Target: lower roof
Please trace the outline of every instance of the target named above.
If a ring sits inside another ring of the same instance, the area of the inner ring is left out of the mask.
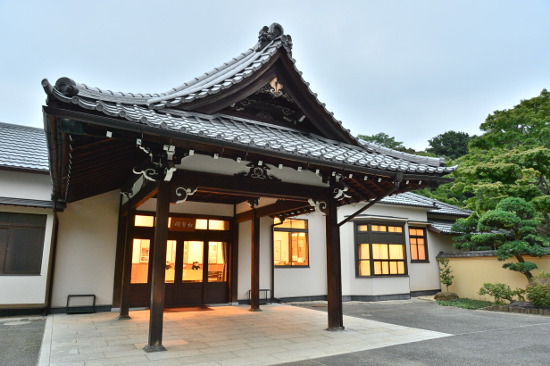
[[[0,122],[0,169],[5,169],[47,173],[49,170],[47,144],[45,134],[43,129]]]

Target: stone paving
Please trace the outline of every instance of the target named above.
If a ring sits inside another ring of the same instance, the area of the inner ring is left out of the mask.
[[[327,332],[327,313],[286,305],[275,304],[262,307],[263,312],[249,312],[249,306],[219,306],[199,311],[164,312],[163,345],[167,348],[166,352],[145,353],[142,349],[147,342],[149,322],[149,311],[130,311],[131,320],[116,320],[118,314],[113,312],[105,313],[70,315],[61,314],[48,316],[38,364],[54,366],[145,365],[214,365],[218,366],[241,365],[270,365],[293,361],[298,361],[444,337],[450,334],[389,324],[346,316],[344,320],[345,331]]]

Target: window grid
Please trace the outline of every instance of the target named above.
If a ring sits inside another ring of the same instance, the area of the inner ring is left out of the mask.
[[[425,262],[429,261],[428,256],[426,234],[425,228],[411,227],[409,229],[409,240],[411,256],[411,262]]]
[[[273,240],[274,260],[274,266],[279,267],[309,267],[309,251],[308,224],[307,220],[291,219],[287,219],[280,225],[274,226]]]
[[[407,274],[406,260],[405,241],[403,227],[394,225],[358,223],[356,225],[356,255],[357,263],[356,272],[358,277],[389,276],[401,276]]]

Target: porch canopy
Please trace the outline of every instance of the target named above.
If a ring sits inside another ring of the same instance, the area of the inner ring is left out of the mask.
[[[123,93],[91,87],[62,77],[53,85],[45,79],[41,82],[48,97],[43,110],[49,149],[54,201],[58,207],[119,188],[123,194],[121,211],[128,212],[150,197],[157,196],[157,217],[167,216],[169,202],[189,201],[231,203],[251,202],[252,210],[237,219],[258,221],[260,216],[289,217],[316,210],[326,214],[329,316],[329,330],[342,328],[339,237],[336,207],[362,201],[373,203],[385,196],[435,185],[450,180],[443,177],[457,167],[445,167],[442,159],[412,155],[358,140],[350,134],[308,87],[292,57],[292,41],[279,24],[274,23],[269,27],[263,27],[253,47],[217,68],[166,92],[155,94]],[[161,249],[153,260],[153,275],[151,331],[158,334],[148,343],[151,350],[161,349],[162,319],[163,258]],[[158,218],[153,247],[165,247],[166,225]],[[258,265],[253,252],[252,307],[258,304]],[[256,209],[255,204],[259,196],[279,199],[276,203]],[[259,239],[257,224],[253,237]],[[260,245],[253,240],[252,251]]]

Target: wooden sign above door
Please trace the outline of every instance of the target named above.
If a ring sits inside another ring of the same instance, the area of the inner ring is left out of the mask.
[[[170,219],[170,230],[173,231],[187,231],[187,232],[196,230],[195,226],[196,222],[196,218],[194,218],[172,217]]]

